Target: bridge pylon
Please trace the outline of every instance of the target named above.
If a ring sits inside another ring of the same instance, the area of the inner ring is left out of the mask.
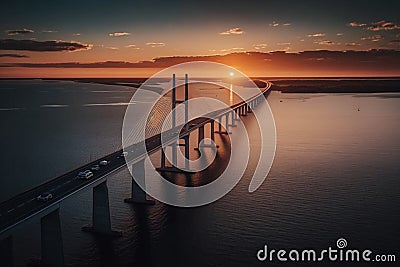
[[[63,245],[61,227],[59,212],[59,207],[53,211],[45,216],[41,218],[41,247],[42,263],[46,266],[64,267],[64,260]]]
[[[160,172],[170,172],[193,173],[196,171],[190,171],[189,160],[190,137],[188,120],[189,113],[188,109],[189,109],[188,103],[189,97],[189,91],[188,74],[185,74],[185,93],[184,100],[176,100],[176,76],[177,75],[173,74],[172,81],[172,101],[171,105],[172,113],[172,129],[176,128],[176,112],[175,110],[176,104],[183,103],[185,112],[184,117],[185,127],[183,130],[187,133],[178,139],[184,140],[182,144],[178,140],[170,145],[172,150],[171,161],[172,166],[167,166],[166,163],[165,149],[164,146],[161,150],[161,167],[155,169]],[[183,146],[185,153],[185,168],[181,169],[177,167],[177,151],[179,146]]]
[[[82,227],[82,230],[85,231],[104,235],[117,236],[121,236],[123,232],[112,230],[111,223],[109,203],[108,189],[107,184],[107,180],[100,183],[100,184],[93,188],[93,201],[92,220],[92,224]]]
[[[146,193],[145,188],[141,188],[136,181],[138,181],[143,185],[145,185],[145,168],[144,164],[145,162],[146,161],[142,160],[134,164],[132,164],[132,178],[131,197],[129,198],[124,199],[124,202],[128,203],[141,204],[154,205],[155,201],[147,198],[147,194]]]
[[[13,265],[13,239],[12,235],[10,235],[5,238],[1,240],[0,241],[0,258],[1,266],[8,267],[12,267]]]

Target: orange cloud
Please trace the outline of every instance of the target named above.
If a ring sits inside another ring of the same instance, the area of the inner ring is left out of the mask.
[[[363,27],[367,25],[368,24],[363,23],[351,22],[347,24],[348,26],[353,27]]]
[[[27,34],[34,33],[34,31],[33,30],[24,28],[25,29],[10,30],[6,31],[7,35],[14,35]]]
[[[238,28],[233,28],[223,32],[218,33],[221,35],[240,35],[244,33],[244,32],[241,28],[237,27]]]
[[[361,44],[359,43],[352,42],[350,43],[346,43],[345,45],[349,47],[361,46]]]
[[[152,47],[152,48],[157,47],[162,47],[166,45],[165,43],[161,42],[150,42],[146,43],[146,45]]]
[[[124,47],[127,47],[125,48],[138,49],[136,50],[141,49],[134,44],[131,44]]]
[[[307,36],[311,38],[312,37],[323,37],[327,34],[323,33],[316,33],[314,34],[310,34]]]
[[[272,27],[285,26],[289,26],[292,24],[290,23],[286,23],[280,24],[274,21],[270,24],[268,25]]]
[[[131,33],[127,32],[112,32],[114,33],[109,33],[109,36],[112,37],[122,37],[131,35]]]
[[[329,40],[323,40],[321,41],[317,41],[313,42],[316,44],[323,45],[332,45],[337,44]]]
[[[55,30],[43,30],[42,33],[56,33],[59,31]]]
[[[383,39],[383,36],[379,35],[372,35],[374,36],[362,37],[361,40],[368,41],[377,42]]]
[[[381,21],[370,24],[372,25],[366,29],[373,31],[390,30],[395,30],[400,29],[400,25],[397,25],[392,22],[388,22],[388,21],[383,20]]]
[[[260,43],[262,44],[256,44],[252,46],[257,50],[264,49],[268,46],[266,43],[265,43]]]
[[[16,54],[0,54],[0,57],[4,57],[17,58],[28,58],[30,57],[26,55]]]

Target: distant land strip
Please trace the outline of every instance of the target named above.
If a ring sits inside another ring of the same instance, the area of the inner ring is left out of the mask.
[[[278,91],[285,93],[389,93],[400,92],[400,77],[375,77],[359,78],[347,77],[333,78],[329,77],[307,78],[278,78],[258,77],[253,79],[258,86],[262,88],[262,84],[257,84],[260,82],[259,79],[268,80],[273,83],[271,90]],[[0,80],[51,80],[72,81],[86,83],[94,83],[110,85],[119,85],[137,88],[148,79],[146,78],[38,78],[0,78]]]

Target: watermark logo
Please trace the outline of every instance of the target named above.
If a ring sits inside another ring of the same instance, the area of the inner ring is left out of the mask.
[[[126,162],[131,173],[136,182],[147,194],[156,199],[167,204],[183,207],[194,207],[208,204],[219,199],[229,192],[241,179],[248,164],[250,153],[250,142],[249,135],[243,122],[238,109],[235,109],[235,98],[246,103],[241,112],[252,112],[255,120],[260,129],[261,141],[261,147],[258,157],[258,162],[249,186],[249,192],[253,192],[262,184],[270,169],[275,155],[276,139],[275,123],[268,103],[262,94],[262,90],[268,89],[270,85],[267,81],[264,88],[260,88],[248,77],[236,69],[226,65],[212,62],[189,62],[167,68],[156,74],[144,82],[134,94],[127,108],[124,118],[122,132],[123,149],[127,153]],[[218,178],[205,185],[194,187],[177,185],[165,179],[156,170],[159,166],[154,166],[149,157],[150,152],[163,148],[168,165],[178,171],[195,173],[206,169],[217,156],[217,146],[211,138],[205,136],[199,143],[199,147],[211,146],[211,149],[201,151],[200,157],[194,160],[186,157],[177,144],[182,145],[182,134],[191,131],[195,132],[205,120],[214,121],[217,130],[220,124],[230,140],[230,156],[229,161],[225,169]],[[140,160],[145,162],[145,177],[138,177],[134,172],[134,163]],[[190,97],[185,99],[184,94],[187,83]],[[227,96],[225,100],[221,101],[220,96]],[[171,98],[176,100],[171,106]]]
[[[336,243],[337,247],[340,249],[347,247],[347,243],[346,239],[342,238],[339,238]]]
[[[321,250],[309,249],[298,250],[294,249],[290,250],[281,249],[277,250],[268,248],[268,244],[263,246],[265,247],[257,252],[257,258],[259,261],[274,262],[320,262],[324,261],[339,262],[396,262],[396,254],[375,254],[369,249],[365,249],[361,250],[357,249],[345,249],[348,245],[346,238],[339,238],[336,242],[336,247],[329,247],[326,249]]]

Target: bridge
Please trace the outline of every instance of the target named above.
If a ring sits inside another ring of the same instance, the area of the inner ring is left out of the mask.
[[[197,149],[205,136],[205,125],[210,124],[210,139],[214,141],[214,134],[228,134],[240,116],[245,116],[262,101],[262,99],[270,93],[271,82],[259,81],[260,93],[230,107],[211,112],[205,117],[197,118],[191,121],[187,121],[187,105],[189,85],[187,74],[185,78],[185,100],[178,101],[176,97],[175,74],[173,78],[172,99],[171,106],[173,110],[177,104],[185,103],[185,127],[180,127],[173,124],[171,129],[163,133],[163,139],[161,133],[150,137],[145,140],[146,152],[139,149],[135,143],[124,150],[119,150],[82,166],[20,194],[0,204],[0,260],[3,266],[13,266],[13,231],[20,225],[29,220],[40,217],[41,223],[41,246],[42,262],[50,266],[64,266],[64,259],[59,211],[61,202],[83,190],[93,188],[93,199],[92,224],[82,228],[82,230],[107,235],[118,236],[122,233],[112,229],[110,214],[107,182],[107,178],[127,164],[132,164],[132,172],[135,177],[132,181],[131,197],[124,202],[154,205],[154,200],[148,199],[145,191],[136,183],[135,179],[144,181],[144,159],[149,155],[161,151],[161,160],[160,167],[156,169],[160,172],[180,172],[184,171],[176,167],[177,147],[184,146],[185,158],[189,159],[189,134],[198,130],[198,138]],[[88,179],[78,179],[77,174],[81,171],[90,169],[101,161],[107,161],[108,165],[100,166],[99,170],[93,172],[93,176]],[[167,145],[172,147],[172,166],[167,166],[166,162],[165,149]],[[53,198],[44,202],[37,201],[37,197],[46,191],[52,194]],[[185,142],[181,145],[174,137],[179,132],[179,138]],[[188,161],[185,161],[185,169],[188,169]],[[217,122],[218,131],[214,129]],[[162,143],[162,139],[167,142]]]

